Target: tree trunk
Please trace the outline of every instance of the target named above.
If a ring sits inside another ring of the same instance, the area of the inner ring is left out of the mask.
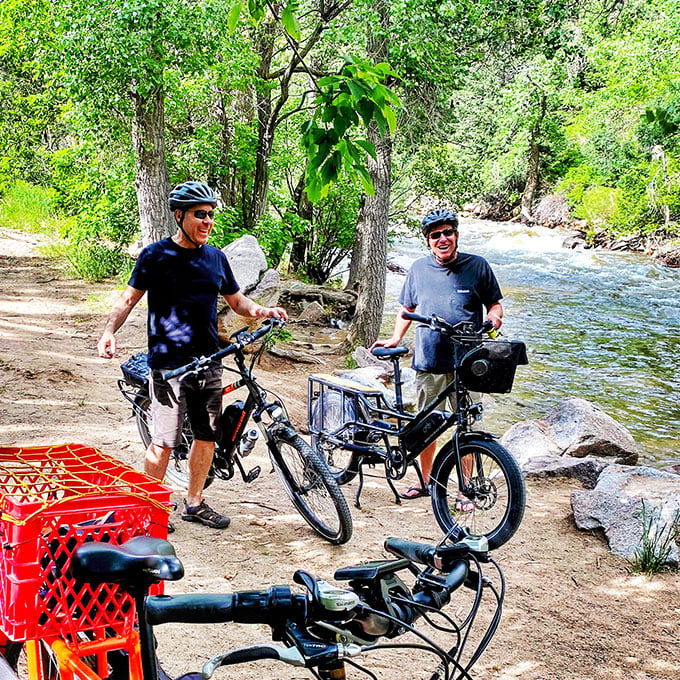
[[[391,173],[391,153],[392,145],[390,135],[380,138],[376,125],[372,124],[369,130],[368,138],[375,146],[377,159],[369,162],[368,167],[374,186],[375,192],[374,196],[366,196],[359,213],[357,227],[358,236],[363,242],[363,255],[360,267],[358,298],[356,310],[347,338],[347,343],[352,347],[362,345],[367,347],[375,341],[380,333],[385,295],[388,222],[390,199]]]
[[[376,161],[369,157],[368,170],[373,182],[375,192],[373,196],[366,195],[359,212],[357,225],[356,252],[360,259],[359,266],[354,268],[359,295],[355,315],[348,333],[346,343],[351,348],[362,345],[367,347],[375,341],[380,333],[385,295],[387,244],[391,181],[391,160],[392,144],[389,132],[382,139],[376,126],[373,122],[368,129],[368,140],[375,145]],[[375,0],[372,4],[378,15],[381,23],[379,34],[369,29],[367,49],[370,57],[375,62],[389,62],[389,45],[390,25],[388,0]]]
[[[539,116],[535,122],[531,132],[527,176],[526,182],[521,201],[521,220],[523,224],[530,224],[533,220],[533,205],[539,181],[540,159],[540,142],[542,122],[545,116],[546,108],[546,98],[545,94],[541,94]]]
[[[348,279],[345,288],[352,291],[358,291],[360,287],[361,270],[364,254],[364,246],[363,231],[357,226],[350,261],[350,265]],[[359,216],[363,213],[366,196],[363,195],[359,208]]]
[[[271,89],[268,85],[262,84],[256,87],[256,106],[258,133],[258,143],[257,147],[252,191],[246,226],[249,231],[257,221],[266,212],[269,174],[269,163],[273,146],[275,129]],[[265,81],[271,67],[274,47],[276,23],[271,20],[260,25],[255,42],[255,48],[260,58],[260,62],[258,66],[258,76]]]
[[[167,202],[170,187],[165,154],[164,131],[164,92],[160,89],[156,89],[147,97],[142,97],[135,93],[133,97],[134,109],[134,119],[132,129],[132,137],[135,156],[136,172],[136,190],[140,220],[142,239],[144,246],[175,233],[174,221]]]
[[[313,220],[313,207],[307,196],[305,189],[305,176],[302,174],[291,196],[295,207],[295,214],[306,221],[310,224],[310,228],[306,233],[293,235],[292,242],[289,266],[289,272],[295,273],[301,271],[307,264],[308,241],[310,237],[311,227]]]

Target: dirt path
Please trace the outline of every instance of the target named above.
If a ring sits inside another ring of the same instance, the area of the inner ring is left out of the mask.
[[[567,680],[677,680],[680,676],[680,588],[677,574],[663,574],[652,579],[630,575],[624,561],[609,554],[602,538],[575,529],[568,500],[574,481],[530,481],[527,512],[522,528],[510,544],[496,552],[507,579],[507,595],[501,628],[473,674],[478,679]],[[117,294],[113,283],[91,284],[66,279],[58,266],[34,254],[35,239],[0,229],[0,445],[41,445],[75,441],[95,446],[141,468],[142,448],[128,410],[116,387],[119,360],[97,359],[94,346],[105,315]],[[167,588],[169,592],[222,590],[227,591],[290,583],[295,568],[303,567],[330,580],[336,567],[383,557],[382,542],[389,535],[434,542],[439,534],[425,498],[395,506],[383,479],[370,478],[362,496],[363,510],[352,509],[356,534],[346,546],[334,548],[317,539],[290,506],[260,449],[248,460],[262,465],[264,473],[249,487],[239,480],[216,483],[207,494],[209,501],[232,516],[232,526],[223,533],[179,521],[172,541],[185,564],[187,578]],[[268,640],[267,631],[256,626],[168,626],[158,631],[161,655],[171,673],[197,669],[205,657],[229,648]],[[304,425],[307,366],[271,362],[261,381],[285,398],[298,425]],[[419,651],[379,652],[361,659],[379,678],[427,678],[437,661]],[[264,663],[239,668],[217,677],[310,678],[304,670]],[[144,309],[136,310],[119,334],[121,359],[144,347]],[[463,594],[449,608],[454,615],[462,612]],[[355,487],[344,487],[350,500]],[[366,677],[353,670],[349,677]]]

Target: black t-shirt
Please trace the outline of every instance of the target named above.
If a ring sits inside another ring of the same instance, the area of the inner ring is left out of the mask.
[[[440,265],[431,253],[415,261],[407,275],[398,301],[408,309],[415,309],[418,314],[425,316],[435,314],[452,324],[467,320],[480,329],[483,321],[483,310],[503,298],[495,276],[488,262],[480,256],[460,252],[452,265]],[[446,337],[424,325],[417,325],[416,330],[416,341],[412,366],[416,370],[440,374],[453,373],[455,364],[451,343]]]
[[[235,294],[239,288],[225,255],[217,248],[207,245],[197,249],[180,247],[171,238],[148,245],[140,254],[127,285],[148,292],[148,323],[149,365],[153,368],[175,368],[189,362],[192,358],[211,354],[218,349],[217,311],[217,296]]]

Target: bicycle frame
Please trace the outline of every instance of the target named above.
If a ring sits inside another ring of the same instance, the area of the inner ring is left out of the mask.
[[[331,377],[327,380],[318,376],[310,376],[308,383],[308,401],[310,432],[324,441],[347,449],[358,454],[360,479],[356,495],[356,504],[359,508],[359,499],[363,485],[363,464],[385,463],[388,483],[393,492],[397,503],[402,502],[392,482],[405,476],[409,465],[414,465],[423,484],[422,475],[416,461],[421,451],[450,429],[452,444],[460,463],[459,440],[472,431],[472,425],[482,413],[481,404],[471,404],[468,391],[456,372],[452,381],[415,415],[406,412],[403,405],[402,384],[398,355],[390,357],[394,367],[395,407],[390,407],[380,391],[353,390],[339,385]],[[317,399],[323,400],[325,389],[338,391],[351,396],[373,420],[349,420],[332,432],[323,431],[313,424],[312,409]],[[372,434],[374,438],[383,441],[383,447],[377,447],[374,442],[357,442],[346,436],[357,428]],[[437,410],[439,403],[454,395],[457,407],[455,412]],[[460,488],[464,493],[467,489],[467,484],[460,464],[456,466]],[[427,426],[434,412],[441,415],[438,422],[428,430]],[[410,445],[410,435],[414,432],[418,434],[416,447]],[[397,445],[390,443],[390,438],[396,439]],[[396,424],[384,421],[391,418]],[[480,436],[486,433],[474,432]]]

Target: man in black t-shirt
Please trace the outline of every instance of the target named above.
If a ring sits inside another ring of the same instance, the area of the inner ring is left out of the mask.
[[[217,299],[221,294],[233,310],[241,316],[288,319],[285,309],[264,307],[247,298],[240,290],[224,253],[206,243],[212,229],[216,197],[208,186],[199,182],[184,182],[170,192],[169,203],[179,230],[174,236],[149,245],[141,252],[126,288],[112,309],[97,345],[99,356],[112,358],[116,350],[115,334],[144,294],[148,294],[148,330],[152,427],[152,439],[145,456],[145,472],[158,479],[164,478],[172,449],[179,444],[184,416],[188,416],[194,438],[190,455],[189,484],[181,519],[201,523],[214,528],[224,529],[230,524],[229,518],[212,509],[202,498],[203,487],[212,461],[221,408],[221,369],[217,367],[198,376],[163,381],[162,372],[187,364],[194,357],[210,355],[218,350]]]
[[[486,260],[479,256],[458,252],[458,218],[450,209],[437,209],[428,213],[422,221],[422,232],[432,253],[415,261],[409,270],[399,298],[402,309],[398,312],[392,336],[387,340],[375,342],[371,348],[378,346],[393,347],[400,343],[411,322],[401,316],[402,311],[416,311],[423,316],[437,315],[451,324],[467,321],[473,322],[476,328],[480,328],[484,319],[490,320],[497,330],[502,324],[503,309],[500,302],[502,295],[495,276]],[[421,410],[453,379],[454,361],[450,344],[441,334],[421,324],[416,329],[416,339],[412,366],[416,371],[417,409]],[[428,483],[436,446],[435,441],[419,454],[424,481]],[[428,490],[416,485],[400,495],[404,498],[413,498],[428,495]]]

